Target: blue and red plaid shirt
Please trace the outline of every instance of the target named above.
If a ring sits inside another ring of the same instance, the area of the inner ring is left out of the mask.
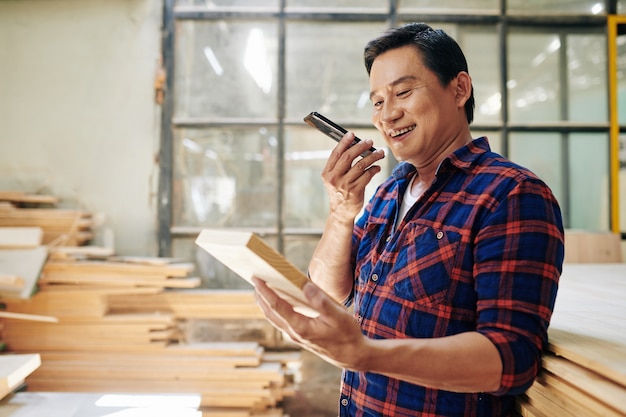
[[[454,152],[441,163],[433,184],[410,209],[404,219],[397,219],[402,197],[416,169],[411,164],[400,163],[389,178],[379,188],[354,228],[352,261],[355,279],[354,291],[347,303],[354,303],[354,313],[361,325],[363,333],[371,338],[435,338],[471,331],[478,331],[494,343],[502,358],[503,372],[499,391],[491,393],[457,393],[428,388],[373,373],[344,371],[340,402],[340,416],[423,416],[434,417],[507,416],[512,414],[516,395],[525,391],[532,383],[540,367],[542,350],[547,344],[547,330],[554,305],[564,254],[562,221],[559,206],[549,188],[531,172],[491,152],[486,138],[480,138]]]

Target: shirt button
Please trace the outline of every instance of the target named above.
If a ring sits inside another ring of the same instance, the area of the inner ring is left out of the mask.
[[[439,240],[443,238],[444,234],[442,231],[439,231],[436,236],[437,239]]]
[[[371,278],[372,281],[376,282],[378,280],[379,276],[377,274],[373,274]]]
[[[388,236],[386,239],[387,244],[391,239],[391,236]]]
[[[341,400],[341,405],[345,407],[348,405],[348,400],[344,398],[344,399]]]
[[[364,318],[360,315],[357,315],[356,319],[358,323],[361,323],[363,319]]]

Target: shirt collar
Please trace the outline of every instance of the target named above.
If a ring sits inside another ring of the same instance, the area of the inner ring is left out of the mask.
[[[439,166],[437,172],[439,171],[446,161],[460,169],[467,170],[485,153],[490,151],[490,148],[487,137],[484,136],[477,139],[475,139],[466,145],[458,149],[443,160]],[[393,178],[397,181],[411,176],[417,170],[414,166],[406,162],[402,162],[396,166],[392,172]]]

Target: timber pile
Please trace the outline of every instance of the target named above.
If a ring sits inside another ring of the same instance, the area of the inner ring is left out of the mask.
[[[626,264],[595,264],[565,265],[561,279],[554,313],[549,331],[549,352],[544,356],[543,369],[533,386],[519,398],[519,413],[525,417],[545,417],[626,416],[626,303]]]
[[[290,385],[299,364],[299,352],[271,354],[264,348],[277,346],[275,332],[271,330],[274,339],[265,336],[271,327],[262,317],[251,290],[208,290],[194,288],[200,285],[199,279],[188,277],[194,266],[163,258],[133,258],[111,257],[94,260],[80,250],[77,257],[67,248],[52,254],[44,266],[39,281],[39,291],[28,299],[8,299],[2,300],[11,313],[52,316],[58,319],[58,323],[38,321],[25,322],[1,317],[2,337],[10,351],[21,354],[40,353],[42,365],[26,379],[29,391],[158,393],[200,393],[203,416],[283,416],[279,403],[292,392]],[[265,330],[259,338],[263,344],[256,340],[205,342],[189,341],[185,333],[193,319],[218,323],[213,329],[226,334],[223,323],[263,322]]]
[[[43,231],[43,244],[49,244],[75,246],[86,245],[93,237],[93,221],[91,213],[80,210],[61,209],[53,207],[58,203],[58,198],[53,196],[30,194],[19,192],[0,191],[0,227],[40,227]]]

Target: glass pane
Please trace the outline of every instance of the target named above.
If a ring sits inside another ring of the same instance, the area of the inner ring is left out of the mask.
[[[193,117],[208,118],[231,117],[276,117],[277,101],[277,23],[267,22],[221,21],[177,21],[175,53],[175,117],[189,118]]]
[[[293,22],[287,24],[286,55],[287,117],[300,119],[313,110],[323,113],[334,119],[346,118],[352,121],[357,120],[367,122],[371,121],[371,104],[369,98],[369,83],[363,60],[363,48],[368,41],[379,34],[386,26],[382,23],[319,23]]]
[[[617,77],[617,85],[618,115],[619,125],[626,125],[626,35],[621,35],[617,37]],[[626,25],[620,25],[621,28],[626,28]]]
[[[373,0],[317,0],[313,1],[309,0],[287,0],[286,4],[288,8],[293,7],[312,9],[323,8],[377,8],[387,11],[389,7],[387,1]]]
[[[308,269],[308,265],[314,251],[321,236],[316,235],[314,236],[289,236],[285,237],[285,257],[293,264],[297,267],[305,274]]]
[[[509,78],[507,85],[509,92],[509,109],[510,121],[519,122],[557,121],[561,119],[560,103],[559,52],[561,45],[558,35],[545,33],[515,32],[508,35],[508,59]]]
[[[558,1],[536,0],[506,0],[507,12],[512,13],[545,14],[606,14],[606,10],[603,1],[593,0],[576,0]]]
[[[571,184],[570,191],[570,222],[569,227],[577,229],[594,230],[609,230],[610,218],[610,202],[609,139],[607,134],[572,134],[569,139],[569,171],[568,180]]]
[[[619,228],[622,233],[626,233],[626,136],[619,135],[619,165],[618,176],[619,192],[618,190],[619,200],[618,204],[619,208]]]
[[[259,128],[245,127],[246,128],[180,129],[175,131],[173,202],[173,223],[177,226],[246,227],[277,227],[277,140],[275,131],[264,127]]]
[[[563,184],[565,180],[562,176],[563,170],[563,165],[562,144],[561,135],[557,133],[512,133],[510,137],[509,149],[510,159],[516,163],[529,169],[542,179],[552,190],[560,204],[565,217],[567,208],[563,200],[564,194]]]
[[[618,0],[617,3],[617,13],[620,14],[626,14],[626,0]],[[622,230],[624,230],[623,228]]]
[[[409,12],[422,11],[442,13],[462,14],[463,12],[492,11],[494,12],[499,11],[499,0],[467,0],[460,2],[457,0],[399,0],[399,12]]]
[[[194,276],[200,278],[202,283],[201,288],[222,289],[251,289],[253,286],[226,267],[212,256],[195,244],[195,237],[193,238],[175,238],[172,242],[172,256],[193,263],[195,267],[194,272]],[[276,237],[263,237],[263,240],[272,247],[276,249]]]
[[[291,228],[317,229],[321,230],[324,226],[328,211],[328,198],[320,175],[332,150],[335,146],[335,142],[321,133],[309,127],[294,127],[287,130],[286,135],[285,178],[285,226]],[[372,196],[377,185],[386,179],[386,174],[389,170],[389,164],[395,163],[377,131],[373,129],[354,129],[355,133],[362,139],[370,138],[375,141],[375,147],[385,149],[386,156],[381,162],[382,172],[376,175],[366,190],[366,202]]]
[[[252,7],[256,9],[269,9],[278,8],[279,4],[279,0],[264,0],[260,2],[257,0],[176,0],[176,6],[199,6],[211,9],[212,8],[228,6],[229,7],[240,7],[244,6],[248,7]]]
[[[474,89],[475,102],[474,123],[501,123],[501,101],[499,65],[499,44],[497,32],[491,27],[460,26],[455,37],[465,54]],[[447,31],[452,37],[454,32]]]
[[[608,122],[607,69],[606,35],[568,35],[567,41],[568,45],[567,55],[568,59],[569,103],[569,120],[580,122]]]

